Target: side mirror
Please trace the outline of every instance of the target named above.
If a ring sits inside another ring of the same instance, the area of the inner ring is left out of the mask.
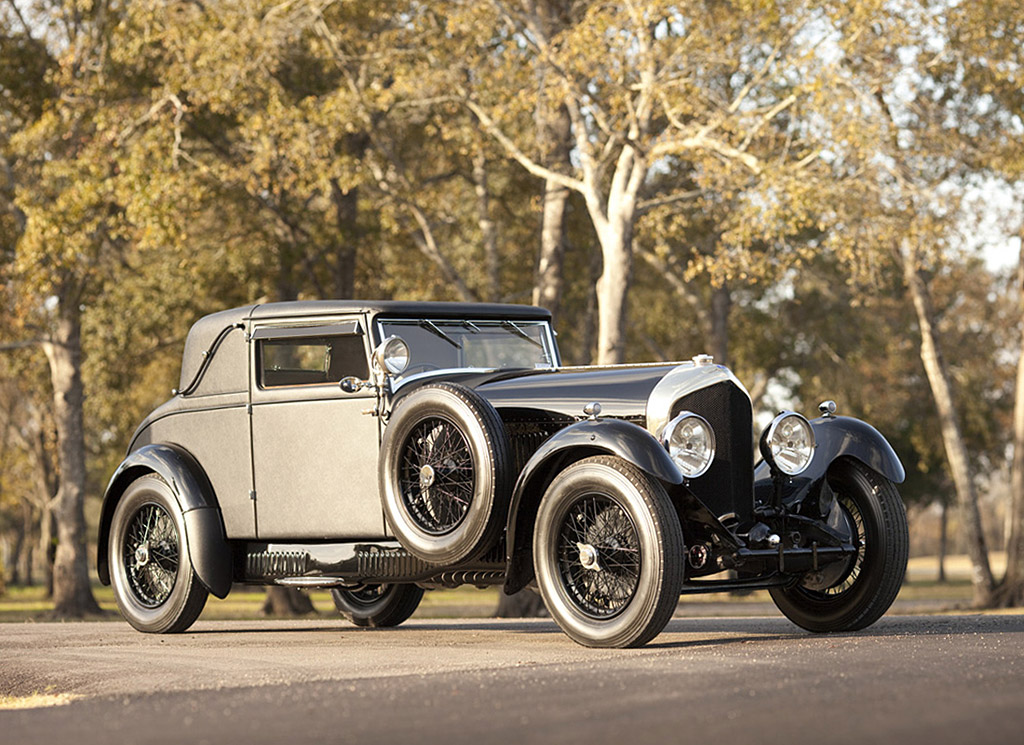
[[[339,385],[342,391],[349,394],[357,392],[368,386],[368,381],[363,381],[355,376],[348,376],[340,380]]]

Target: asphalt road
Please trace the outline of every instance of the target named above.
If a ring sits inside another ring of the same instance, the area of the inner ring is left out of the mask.
[[[821,636],[804,633],[781,618],[674,619],[653,644],[639,650],[590,650],[573,644],[549,621],[412,621],[394,630],[360,630],[335,621],[206,622],[197,624],[191,634],[168,637],[142,635],[119,623],[0,625],[0,694],[71,693],[69,705],[0,712],[0,744],[31,743],[298,743],[302,742],[375,743],[696,743],[726,741],[741,743],[1021,743],[1024,736],[1024,615],[1002,616],[893,616],[857,634]]]

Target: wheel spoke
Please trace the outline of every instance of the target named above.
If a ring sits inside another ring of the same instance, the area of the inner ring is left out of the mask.
[[[474,472],[472,455],[465,437],[453,423],[441,418],[429,418],[418,424],[410,434],[403,448],[400,470],[400,487],[403,499],[410,513],[419,526],[429,533],[442,534],[454,529],[468,513],[474,490]]]
[[[857,502],[845,494],[837,493],[837,508],[842,511],[851,529],[851,543],[857,548],[857,552],[848,562],[845,570],[837,577],[832,585],[821,589],[813,589],[801,586],[800,591],[811,598],[824,602],[834,601],[845,595],[856,585],[871,547],[865,528],[864,516]]]
[[[560,575],[565,589],[575,605],[587,615],[597,618],[607,618],[615,615],[627,605],[636,591],[639,582],[641,561],[638,533],[629,516],[619,504],[606,495],[588,494],[577,500],[566,512],[558,533],[558,551]],[[596,551],[597,561],[587,566],[581,562],[582,547]]]
[[[142,506],[132,517],[126,530],[122,551],[129,587],[138,602],[146,608],[159,608],[170,596],[177,577],[180,555],[177,531],[169,514],[159,505],[151,503]]]

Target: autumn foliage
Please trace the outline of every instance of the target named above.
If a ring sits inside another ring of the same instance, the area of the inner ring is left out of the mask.
[[[975,571],[978,604],[1024,601],[1024,375],[1015,375],[1021,344],[1021,281],[1010,276],[1021,236],[1020,180],[1024,171],[1024,12],[1018,2],[736,0],[732,2],[533,0],[119,2],[115,0],[0,0],[0,532],[5,538],[8,581],[52,570],[58,613],[74,616],[94,609],[87,582],[88,504],[97,499],[135,423],[174,386],[186,328],[202,313],[261,300],[357,297],[539,302],[556,312],[564,358],[575,363],[681,359],[710,350],[739,372],[763,413],[784,404],[810,411],[823,398],[836,398],[845,413],[867,417],[892,440],[908,467],[907,500],[958,502]],[[1008,580],[1000,588],[987,566],[985,532],[973,517],[980,491],[1002,469],[1013,472]]]

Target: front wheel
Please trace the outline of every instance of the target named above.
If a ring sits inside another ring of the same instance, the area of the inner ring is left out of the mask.
[[[814,632],[849,631],[863,629],[878,620],[891,606],[901,587],[907,565],[909,540],[905,508],[897,490],[892,482],[854,460],[836,464],[828,477],[828,483],[836,495],[836,507],[849,528],[853,544],[859,551],[846,562],[830,570],[808,575],[795,585],[771,589],[771,596],[782,613],[797,625]]]
[[[156,475],[146,475],[130,484],[117,505],[112,519],[108,558],[115,598],[122,615],[137,630],[152,633],[171,633],[182,632],[191,626],[203,610],[208,594],[194,572],[185,540],[184,520],[176,499],[165,481]]]
[[[675,510],[662,485],[631,464],[617,457],[599,456],[582,460],[568,467],[553,480],[539,505],[533,544],[533,555],[538,584],[549,612],[566,634],[585,647],[639,647],[654,638],[665,627],[677,604],[684,577],[682,529]]]
[[[371,584],[350,590],[332,589],[331,593],[336,606],[343,616],[356,626],[367,627],[392,627],[401,624],[415,613],[425,591],[416,585],[406,584]]]

